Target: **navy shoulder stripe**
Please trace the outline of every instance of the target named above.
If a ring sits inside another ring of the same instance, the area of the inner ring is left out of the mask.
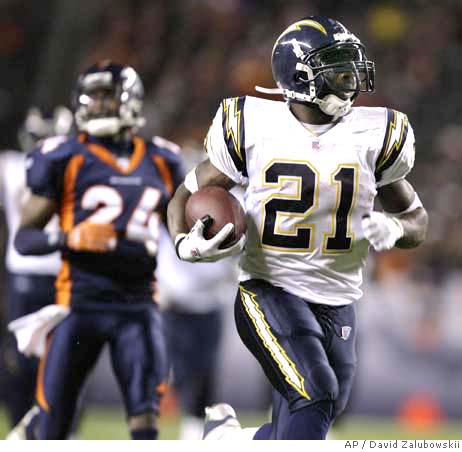
[[[245,131],[244,108],[246,97],[236,97],[223,100],[222,105],[222,119],[223,137],[229,153],[236,167],[243,175],[247,177],[246,159],[245,150]]]
[[[406,141],[408,130],[408,119],[406,115],[395,110],[387,109],[387,122],[386,129],[381,151],[376,161],[375,175],[377,183],[380,180],[384,171],[391,167],[400,155]]]

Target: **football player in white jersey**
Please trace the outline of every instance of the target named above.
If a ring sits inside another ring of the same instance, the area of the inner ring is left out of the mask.
[[[73,120],[71,111],[62,106],[57,106],[50,115],[44,114],[40,109],[33,107],[28,111],[24,122],[18,131],[18,138],[22,151],[7,150],[0,153],[0,201],[6,220],[8,231],[8,239],[6,253],[7,285],[7,320],[11,321],[37,310],[51,303],[54,298],[54,281],[61,264],[58,252],[42,256],[21,256],[12,244],[20,222],[21,209],[30,194],[26,187],[26,152],[31,151],[41,139],[54,135],[64,135],[70,131]],[[5,362],[6,376],[5,404],[11,425],[15,425],[29,409],[34,400],[35,382],[38,360],[34,358],[28,358],[18,352],[13,334],[9,334],[6,339],[3,354]],[[47,226],[48,230],[58,230],[59,227],[56,220]]]
[[[272,68],[277,89],[258,89],[267,93],[282,94],[286,102],[273,101],[252,97],[225,99],[220,106],[205,141],[209,158],[188,174],[169,205],[169,226],[179,257],[187,261],[213,260],[243,250],[244,239],[228,249],[219,249],[220,241],[203,239],[203,223],[199,220],[188,234],[184,221],[184,206],[191,193],[207,185],[219,185],[228,189],[235,184],[243,185],[248,228],[246,245],[241,258],[240,284],[235,306],[236,325],[242,340],[259,362],[281,401],[282,417],[276,409],[272,422],[257,429],[253,439],[324,439],[333,420],[344,409],[349,397],[356,366],[355,342],[356,336],[355,303],[361,296],[362,271],[370,246],[379,251],[417,246],[426,238],[427,214],[412,186],[405,179],[414,164],[414,133],[405,114],[386,108],[352,107],[353,102],[360,92],[374,92],[374,63],[367,59],[361,41],[338,21],[320,16],[310,16],[290,25],[276,40],[272,55]],[[206,439],[229,438],[243,433],[230,405],[220,404],[210,408],[204,434]],[[376,196],[384,211],[373,211]]]

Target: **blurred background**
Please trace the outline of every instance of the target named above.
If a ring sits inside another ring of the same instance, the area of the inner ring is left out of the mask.
[[[324,14],[339,20],[360,37],[376,67],[376,93],[358,98],[357,105],[386,106],[407,113],[416,135],[416,164],[408,180],[414,185],[430,215],[428,241],[416,250],[372,254],[365,277],[364,299],[357,305],[360,323],[358,376],[348,412],[338,426],[339,437],[396,437],[400,435],[450,437],[462,427],[462,215],[462,0],[368,0],[302,0],[61,0],[0,0],[0,149],[18,149],[17,130],[31,104],[48,110],[58,104],[70,106],[71,91],[79,72],[96,61],[107,58],[134,66],[144,81],[146,93],[144,111],[148,123],[139,133],[147,139],[157,134],[182,146],[186,155],[193,156],[201,151],[204,137],[221,99],[228,96],[255,95],[254,85],[273,87],[270,64],[271,47],[282,30],[295,20],[311,14]],[[249,422],[261,420],[271,401],[265,379],[235,333],[232,312],[233,292],[224,311],[224,328],[217,371],[216,400],[231,402],[239,412],[258,413]],[[116,439],[118,422],[123,422],[122,409],[107,359],[101,361],[87,388],[86,403],[98,410]],[[179,412],[173,391],[164,402],[164,417],[174,419]],[[377,417],[376,431],[366,426]],[[6,230],[1,228],[3,244]]]

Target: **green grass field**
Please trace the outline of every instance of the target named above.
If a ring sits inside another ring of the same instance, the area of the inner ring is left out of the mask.
[[[447,422],[438,427],[414,430],[398,425],[394,420],[370,418],[350,417],[344,420],[341,425],[333,430],[333,439],[343,440],[350,439],[462,439],[462,420],[458,422]],[[78,435],[78,439],[91,439],[95,440],[104,439],[116,440],[121,439],[129,439],[123,413],[118,409],[108,409],[89,407],[82,421]],[[160,427],[160,439],[168,440],[176,439],[178,431],[178,421],[175,416],[161,418]],[[241,423],[245,426],[256,426],[266,421],[264,414],[252,414],[248,413],[240,415]],[[0,438],[4,438],[8,430],[7,423],[4,412],[0,407]]]

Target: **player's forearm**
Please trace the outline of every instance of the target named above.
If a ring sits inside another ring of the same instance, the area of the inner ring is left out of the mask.
[[[428,223],[428,215],[426,211],[423,207],[420,207],[415,210],[398,217],[399,220],[403,228],[404,233],[402,237],[396,242],[395,246],[399,248],[413,248],[418,246],[425,240]]]
[[[61,232],[49,233],[37,228],[27,228],[23,227],[18,230],[14,240],[14,245],[20,255],[45,255],[63,248],[66,241],[65,235]]]
[[[192,194],[188,191],[182,183],[176,191],[173,197],[169,203],[167,213],[167,218],[169,233],[173,240],[179,234],[189,232],[185,222],[185,206],[188,199]]]

